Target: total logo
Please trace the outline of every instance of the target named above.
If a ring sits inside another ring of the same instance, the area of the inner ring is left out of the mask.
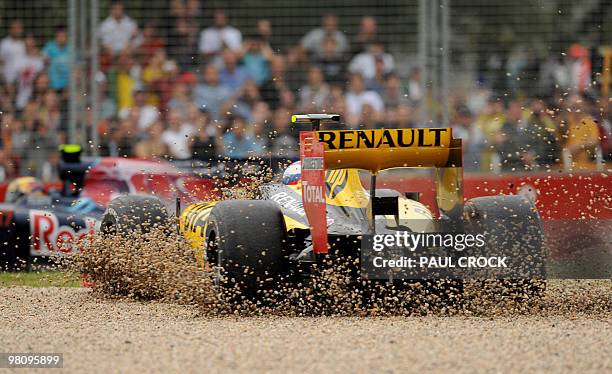
[[[325,198],[325,194],[323,186],[313,186],[303,183],[303,193],[304,201],[308,203],[321,203],[326,204]]]
[[[30,253],[33,256],[40,256],[75,253],[79,250],[83,241],[94,236],[97,220],[88,217],[84,219],[84,227],[80,229],[75,229],[68,225],[61,225],[57,216],[53,213],[37,210],[31,210],[29,214],[32,243]]]

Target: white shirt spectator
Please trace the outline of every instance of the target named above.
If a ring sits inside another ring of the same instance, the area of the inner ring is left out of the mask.
[[[103,21],[99,28],[98,35],[101,40],[103,45],[110,50],[115,55],[119,53],[129,46],[137,30],[137,23],[125,14],[121,19],[118,20],[111,16],[110,16]]]
[[[162,137],[162,141],[168,146],[171,155],[176,159],[187,159],[192,157],[189,143],[190,139],[188,138],[195,132],[190,124],[182,124],[178,130],[170,128],[163,132]]]
[[[23,109],[29,100],[32,94],[34,82],[37,76],[44,68],[44,63],[43,58],[39,55],[25,55],[18,59],[17,64],[19,68],[17,83],[16,107],[20,109]]]
[[[368,52],[364,52],[357,55],[350,61],[348,68],[349,72],[354,73],[361,74],[366,80],[373,79],[376,74],[376,57],[372,54]],[[392,72],[394,69],[394,61],[393,56],[387,53],[383,53],[382,55],[379,55],[382,60],[385,74]]]
[[[159,110],[155,106],[149,105],[145,105],[138,109],[140,109],[138,120],[138,125],[139,129],[144,131],[149,128],[151,124],[158,120],[160,115]],[[123,120],[128,118],[130,114],[131,108],[123,108],[119,113],[119,118]]]
[[[15,39],[9,35],[0,41],[0,59],[4,64],[2,73],[4,81],[12,84],[17,80],[20,68],[19,66],[19,62],[26,54],[25,44],[23,39]]]
[[[242,35],[239,30],[231,26],[224,26],[223,28],[211,27],[207,28],[201,32],[199,46],[200,53],[205,54],[217,53],[222,51],[225,46],[235,52],[239,52],[242,45]]]
[[[328,33],[322,28],[318,28],[310,31],[303,37],[300,43],[303,48],[307,51],[316,55],[314,56],[320,57],[324,55],[322,45]],[[344,33],[337,30],[332,33],[332,36],[336,43],[336,54],[340,55],[344,53],[348,50],[348,40]]]
[[[346,109],[349,115],[360,115],[362,112],[362,107],[366,104],[370,105],[376,112],[381,112],[384,110],[384,106],[383,101],[379,94],[373,91],[363,91],[359,93],[349,92],[346,95]]]

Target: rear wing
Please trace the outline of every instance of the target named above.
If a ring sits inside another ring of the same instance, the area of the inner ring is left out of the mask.
[[[302,166],[302,198],[304,207],[311,229],[314,253],[327,253],[327,218],[326,214],[327,188],[325,181],[326,170],[345,169],[361,169],[368,170],[375,176],[379,171],[391,168],[406,167],[425,167],[436,168],[437,202],[441,213],[453,217],[459,217],[463,215],[462,166],[462,146],[461,139],[453,139],[451,128],[334,130],[320,130],[321,122],[328,121],[339,122],[339,115],[319,114],[292,116],[293,123],[307,123],[312,125],[311,131],[300,131],[300,155]],[[374,194],[374,185],[370,193]]]
[[[353,168],[368,170],[375,174],[382,170],[397,167],[436,167],[461,166],[462,160],[461,156],[462,152],[461,139],[452,139],[452,128],[411,128],[409,129],[390,129],[315,131],[313,136],[323,147],[323,155],[327,170]]]

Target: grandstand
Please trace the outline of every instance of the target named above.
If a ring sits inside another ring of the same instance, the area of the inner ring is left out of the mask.
[[[0,146],[0,181],[19,175],[34,175],[50,181],[56,177],[57,145],[66,142],[82,143],[91,155],[209,161],[224,157],[296,157],[297,129],[289,125],[289,115],[298,112],[340,112],[348,127],[396,127],[449,126],[466,142],[466,170],[485,172],[540,171],[562,169],[601,170],[612,157],[612,130],[610,108],[611,25],[612,7],[611,0],[549,1],[515,0],[503,3],[480,0],[406,1],[368,1],[312,0],[308,2],[270,0],[204,1],[193,0],[71,1],[0,0],[1,127]]]

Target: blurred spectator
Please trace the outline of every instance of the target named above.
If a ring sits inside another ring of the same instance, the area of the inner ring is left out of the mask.
[[[382,59],[376,57],[375,64],[375,75],[371,78],[365,80],[367,89],[377,92],[379,95],[383,96],[384,94],[387,78],[390,73],[385,72],[384,63]]]
[[[117,71],[115,79],[117,106],[120,111],[125,108],[129,108],[133,106],[133,95],[140,77],[140,67],[134,63],[134,61],[132,57],[128,55],[122,55],[119,59],[119,63],[117,67]]]
[[[30,138],[32,134],[34,121],[32,119],[28,120],[28,126],[26,127],[23,120],[15,118],[13,118],[9,121],[7,121],[3,118],[4,125],[10,126],[10,139],[9,137],[11,151],[13,156],[18,159],[22,158],[26,155],[30,142]],[[37,105],[32,103],[27,105],[26,108],[32,105]],[[8,117],[7,115],[3,115],[3,117]],[[34,108],[37,109],[37,106]]]
[[[567,163],[571,162],[571,169],[576,170],[596,170],[596,163],[597,153],[601,151],[600,146],[600,136],[599,129],[592,116],[589,115],[589,111],[588,104],[582,96],[576,94],[571,96],[568,100],[566,111],[564,115],[565,119],[565,149],[564,162],[568,168]]]
[[[344,33],[338,30],[338,20],[336,16],[332,14],[323,15],[321,27],[310,31],[303,37],[300,43],[301,47],[308,53],[316,58],[321,58],[325,53],[323,43],[325,39],[330,38],[335,41],[334,48],[335,55],[341,55],[348,51],[348,40]]]
[[[216,68],[213,64],[209,64],[204,68],[203,83],[197,85],[194,92],[196,103],[200,109],[203,109],[210,113],[211,117],[215,120],[220,119],[221,115],[219,112],[220,107],[225,101],[229,99],[232,93],[228,87],[219,84],[219,75]]]
[[[193,101],[189,94],[189,89],[187,84],[181,82],[174,85],[172,97],[168,103],[168,108],[172,110],[173,109],[179,110],[182,115],[186,116],[188,111],[189,105],[193,103]]]
[[[250,78],[254,81],[257,86],[261,85],[264,82],[269,79],[269,61],[272,59],[273,53],[269,45],[259,36],[255,36],[245,39],[244,52],[242,60],[243,65]]]
[[[169,156],[169,148],[162,138],[163,130],[163,123],[159,121],[156,121],[151,124],[147,130],[147,137],[139,142],[135,145],[134,154],[136,157],[145,159],[154,158],[163,158]]]
[[[331,37],[325,37],[322,42],[322,51],[321,55],[314,59],[315,63],[321,67],[326,81],[330,83],[340,82],[344,83],[345,78],[344,69],[344,58],[337,51],[337,43],[335,39]]]
[[[100,25],[98,32],[100,38],[103,46],[111,55],[117,55],[132,48],[138,34],[138,28],[136,22],[124,13],[124,7],[122,2],[118,1],[114,1],[111,5],[111,9],[110,14]]]
[[[509,103],[506,113],[506,120],[499,133],[495,135],[496,148],[499,154],[501,171],[523,171],[532,170],[538,167],[537,160],[537,155],[542,153],[542,142],[539,141],[533,127],[523,118],[524,114],[520,101],[514,100]]]
[[[323,74],[321,68],[317,66],[314,66],[310,68],[308,75],[308,84],[302,87],[299,93],[299,100],[298,109],[304,113],[322,112],[324,102],[329,93],[329,88],[328,84],[324,82]]]
[[[402,86],[400,78],[397,74],[388,74],[384,82],[384,89],[382,93],[383,102],[387,110],[396,108],[400,105],[409,105],[410,101]]]
[[[396,128],[413,128],[417,127],[415,111],[414,107],[407,105],[402,104],[397,107],[394,111],[396,118],[397,123]],[[393,124],[392,120],[390,123]]]
[[[167,41],[167,48],[169,56],[176,60],[182,69],[189,69],[197,65],[200,59],[197,57],[198,41],[198,26],[192,18],[181,17],[175,19],[174,23],[168,32]]]
[[[135,86],[133,94],[133,105],[130,107],[124,108],[119,111],[119,117],[122,121],[131,117],[135,122],[139,131],[143,131],[147,130],[149,126],[159,119],[160,115],[158,109],[154,106],[146,103],[146,93],[141,85],[139,84]]]
[[[206,112],[205,111],[201,111],[194,103],[190,103],[187,109],[187,115],[182,117],[184,118],[183,122],[188,125],[191,129],[192,133],[194,133],[197,129],[197,124],[201,122],[201,118],[202,112]]]
[[[70,53],[69,46],[67,42],[67,33],[65,27],[61,26],[56,29],[55,39],[46,44],[42,51],[48,61],[49,65],[48,71],[50,87],[56,90],[62,90],[66,88],[70,80]]]
[[[353,74],[351,77],[349,90],[346,94],[346,110],[347,124],[352,127],[358,126],[361,119],[360,117],[363,109],[363,105],[370,105],[370,106],[374,112],[374,118],[378,121],[381,116],[384,109],[384,105],[381,97],[375,91],[367,91],[362,77],[358,74]]]
[[[505,122],[505,117],[504,106],[502,102],[498,100],[490,98],[484,108],[479,114],[476,120],[476,124],[480,129],[484,136],[485,147],[482,152],[480,163],[483,171],[490,171],[493,169],[497,169],[499,163],[497,155],[496,146],[498,138],[498,135]]]
[[[49,153],[48,159],[45,160],[41,168],[40,173],[40,179],[44,182],[51,182],[56,181],[60,179],[59,171],[60,157],[60,153],[56,150],[54,150]]]
[[[167,110],[167,105],[172,96],[172,92],[174,85],[180,82],[188,84],[190,87],[195,85],[197,79],[193,73],[189,72],[182,74],[184,75],[179,76],[179,68],[177,64],[174,60],[165,60],[162,66],[162,74],[152,82],[152,87],[158,100],[159,100],[158,107],[159,111],[165,113]]]
[[[378,40],[377,25],[376,19],[371,16],[364,16],[361,20],[359,30],[355,36],[351,44],[352,55],[356,55],[368,51],[371,44],[372,44]]]
[[[117,106],[115,100],[109,96],[109,87],[106,75],[102,72],[98,72],[95,77],[98,84],[98,97],[99,113],[100,119],[106,120],[111,118],[115,116],[117,112]]]
[[[213,26],[203,30],[200,37],[199,46],[200,53],[209,56],[218,53],[227,48],[235,52],[239,52],[242,44],[242,35],[239,30],[232,26],[228,25],[227,17],[225,11],[221,10],[217,10],[214,14],[214,22]]]
[[[137,52],[142,61],[149,61],[157,51],[164,48],[164,43],[162,39],[157,35],[157,30],[155,24],[152,22],[147,22],[143,28],[140,36],[137,41],[138,49],[137,47]]]
[[[569,58],[568,64],[569,86],[571,90],[578,92],[583,92],[591,85],[591,65],[590,54],[587,48],[582,45],[575,43],[570,46],[567,54]]]
[[[167,117],[168,127],[163,133],[162,139],[169,149],[169,156],[175,159],[180,160],[188,159],[191,157],[190,142],[190,138],[194,132],[193,126],[185,122],[183,117],[178,110],[170,110]]]
[[[36,78],[34,83],[32,96],[31,100],[35,101],[39,101],[43,94],[47,92],[50,88],[49,79],[47,74],[43,70],[43,72],[39,74]]]
[[[28,152],[28,163],[24,163],[22,166],[22,172],[24,166],[27,167],[27,172],[22,173],[25,175],[36,175],[40,176],[42,173],[42,165],[49,159],[51,154],[57,151],[57,148],[60,143],[60,140],[57,135],[57,132],[50,129],[48,125],[40,121],[36,121],[33,134],[30,138],[30,142]]]
[[[368,103],[365,103],[362,105],[362,109],[358,125],[359,128],[368,129],[374,129],[381,128],[385,127],[384,124],[379,121],[380,117],[379,113]]]
[[[52,90],[48,90],[44,95],[38,109],[38,120],[49,130],[55,133],[59,136],[59,140],[63,142],[65,134],[68,130],[66,121],[62,121],[60,106],[60,100],[57,93]]]
[[[294,113],[296,110],[296,101],[295,96],[291,90],[283,90],[280,92],[280,96],[279,107],[283,109],[289,113]]]
[[[344,117],[346,105],[343,89],[343,85],[339,83],[331,83],[330,86],[330,93],[325,99],[323,106],[323,111],[328,113],[332,113],[339,114]]]
[[[506,81],[505,85],[508,89],[510,94],[518,95],[523,76],[528,64],[526,51],[524,46],[518,44],[510,53],[506,61]]]
[[[423,98],[424,94],[422,86],[422,79],[420,69],[416,68],[411,71],[408,83],[408,96],[412,103],[416,104],[420,102]]]
[[[383,75],[391,72],[394,70],[394,62],[393,58],[390,54],[385,52],[384,42],[376,41],[371,44],[366,52],[363,52],[354,57],[350,62],[348,68],[349,72],[360,74],[367,80],[372,79],[376,76],[376,65],[378,61],[381,65],[381,72]]]
[[[167,63],[165,51],[162,49],[158,49],[151,57],[151,59],[147,61],[146,67],[142,70],[141,81],[144,86],[144,90],[148,93],[146,101],[147,103],[155,106],[159,106],[160,98],[157,91],[158,83],[163,77],[167,68],[166,62]]]
[[[280,104],[280,97],[283,91],[288,90],[286,79],[286,59],[281,55],[276,55],[272,58],[270,67],[271,75],[269,79],[260,86],[260,93],[262,98],[268,105],[271,110],[276,110]]]
[[[248,132],[246,123],[243,117],[230,117],[228,120],[228,126],[227,130],[223,136],[223,146],[226,156],[232,159],[245,159],[252,156],[261,155],[263,151],[260,142],[256,141]]]
[[[270,111],[269,107],[265,102],[261,101],[257,101],[253,106],[251,113],[251,122],[256,123],[262,124],[267,124],[268,120],[270,116]]]
[[[4,112],[4,113],[8,112],[12,112],[14,109],[13,102],[13,98],[12,94],[11,89],[9,89],[7,85],[0,85],[0,111]]]
[[[467,106],[461,104],[457,109],[451,125],[454,137],[462,139],[463,153],[463,160],[464,168],[469,171],[478,171],[480,168],[480,158],[482,150],[485,146],[484,135],[481,129],[476,125],[472,114]]]
[[[222,112],[227,114],[245,118],[245,120],[250,121],[253,108],[261,99],[258,88],[257,87],[252,80],[247,80],[240,89],[235,92],[222,106]]]
[[[135,126],[133,120],[127,119],[117,123],[115,122],[111,124],[108,134],[110,135],[110,139],[108,141],[108,156],[117,157],[132,157],[134,154],[134,134]]]
[[[193,159],[203,162],[210,162],[216,160],[223,152],[223,143],[220,134],[219,127],[213,124],[210,120],[208,113],[200,111],[200,112],[194,126],[196,130],[191,147],[193,156]]]
[[[219,84],[228,88],[233,92],[239,89],[249,77],[247,70],[243,67],[238,65],[238,58],[234,52],[228,49],[223,51],[223,67],[219,72]]]
[[[34,83],[37,76],[44,68],[44,62],[38,51],[35,40],[31,35],[25,38],[26,53],[18,63],[19,69],[17,84],[17,93],[15,101],[15,105],[18,110],[23,109],[32,96]]]
[[[272,40],[271,40],[273,36],[272,31],[272,25],[270,19],[259,19],[257,22],[257,34],[264,44],[265,44],[273,51],[275,50],[272,46]]]
[[[540,144],[540,151],[535,156],[535,162],[541,167],[549,168],[559,162],[561,154],[560,150],[559,137],[557,126],[547,113],[545,103],[541,100],[535,99],[530,101],[530,114],[527,120],[529,127],[534,132],[534,141]]]
[[[23,26],[21,20],[14,20],[10,22],[9,30],[9,34],[0,41],[0,60],[3,64],[2,77],[4,82],[9,88],[10,93],[12,94],[12,90],[10,89],[18,78],[19,70],[19,61],[22,60],[26,53],[26,47],[23,38]]]
[[[287,80],[286,84],[288,89],[297,92],[300,88],[306,84],[308,72],[312,65],[304,55],[300,53],[300,47],[290,47],[287,52],[285,60],[286,62],[286,72]]]

